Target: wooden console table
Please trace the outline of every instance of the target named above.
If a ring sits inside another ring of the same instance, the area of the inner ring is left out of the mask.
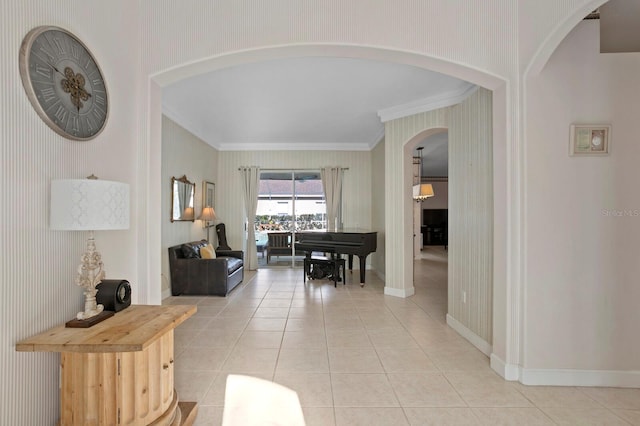
[[[174,386],[174,329],[196,312],[196,305],[173,305],[165,306],[133,305],[117,313],[112,317],[90,328],[67,328],[62,325],[17,343],[15,350],[29,352],[61,352],[61,387],[60,391],[61,415],[59,424],[63,426],[108,425],[142,425],[165,426],[192,425],[198,409],[196,403],[179,402]]]

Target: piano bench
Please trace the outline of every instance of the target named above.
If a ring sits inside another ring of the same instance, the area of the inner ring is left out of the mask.
[[[343,286],[346,282],[346,272],[345,259],[338,257],[312,256],[306,256],[304,259],[304,282],[305,284],[308,278],[314,279],[310,276],[314,270],[328,271],[328,275],[323,275],[322,278],[326,277],[332,279],[334,282],[334,287],[337,287],[337,282],[340,278],[340,269],[342,269],[342,276]]]

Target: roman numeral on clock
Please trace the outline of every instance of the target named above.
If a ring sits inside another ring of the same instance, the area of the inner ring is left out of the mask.
[[[55,117],[62,122],[65,122],[68,112],[64,107],[60,105],[54,114]]]
[[[51,101],[56,99],[56,95],[54,89],[50,87],[46,88],[44,88],[40,90],[41,95],[45,102],[48,103]]]
[[[35,66],[35,70],[36,74],[37,74],[48,79],[51,79],[52,75],[52,70],[50,66],[45,66],[36,63]]]

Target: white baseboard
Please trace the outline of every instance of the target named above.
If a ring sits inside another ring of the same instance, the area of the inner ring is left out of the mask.
[[[492,352],[492,345],[481,338],[461,323],[451,316],[448,313],[446,317],[447,324],[487,356],[490,356]]]
[[[169,297],[171,297],[171,289],[167,289],[163,291],[161,296],[163,300]]]
[[[496,355],[492,353],[490,357],[490,364],[491,368],[495,371],[502,377],[506,380],[511,381],[520,381],[520,369],[518,366],[506,363]]]
[[[406,298],[411,296],[415,294],[415,287],[412,286],[408,288],[402,289],[390,288],[392,287],[385,286],[384,289],[384,294],[386,295],[398,297],[402,298]]]
[[[557,369],[531,369],[521,368],[515,365],[507,364],[495,354],[491,354],[491,368],[506,380],[515,381],[519,381],[523,384],[533,386],[559,386],[582,387],[607,387],[640,388],[640,371],[631,370],[627,371],[591,370]]]
[[[570,386],[609,387],[640,388],[640,371],[586,370],[558,369],[522,369],[521,374],[521,382],[526,385]]]

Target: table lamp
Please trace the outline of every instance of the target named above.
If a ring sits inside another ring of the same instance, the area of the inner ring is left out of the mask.
[[[208,222],[212,222],[216,220],[217,218],[216,214],[212,206],[207,206],[202,209],[201,215],[198,218],[198,220],[202,220],[204,222],[203,225],[207,230],[207,241],[209,241],[209,229],[212,225]]]
[[[115,181],[99,180],[93,175],[85,179],[67,179],[53,180],[51,184],[51,195],[50,226],[52,230],[81,231],[89,231],[89,236],[85,253],[81,257],[81,262],[77,271],[76,284],[84,289],[85,300],[84,311],[78,313],[76,319],[67,323],[67,327],[88,327],[113,315],[113,312],[103,311],[104,307],[96,302],[97,286],[105,276],[100,253],[96,249],[93,231],[104,230],[121,230],[129,228],[129,185]]]

